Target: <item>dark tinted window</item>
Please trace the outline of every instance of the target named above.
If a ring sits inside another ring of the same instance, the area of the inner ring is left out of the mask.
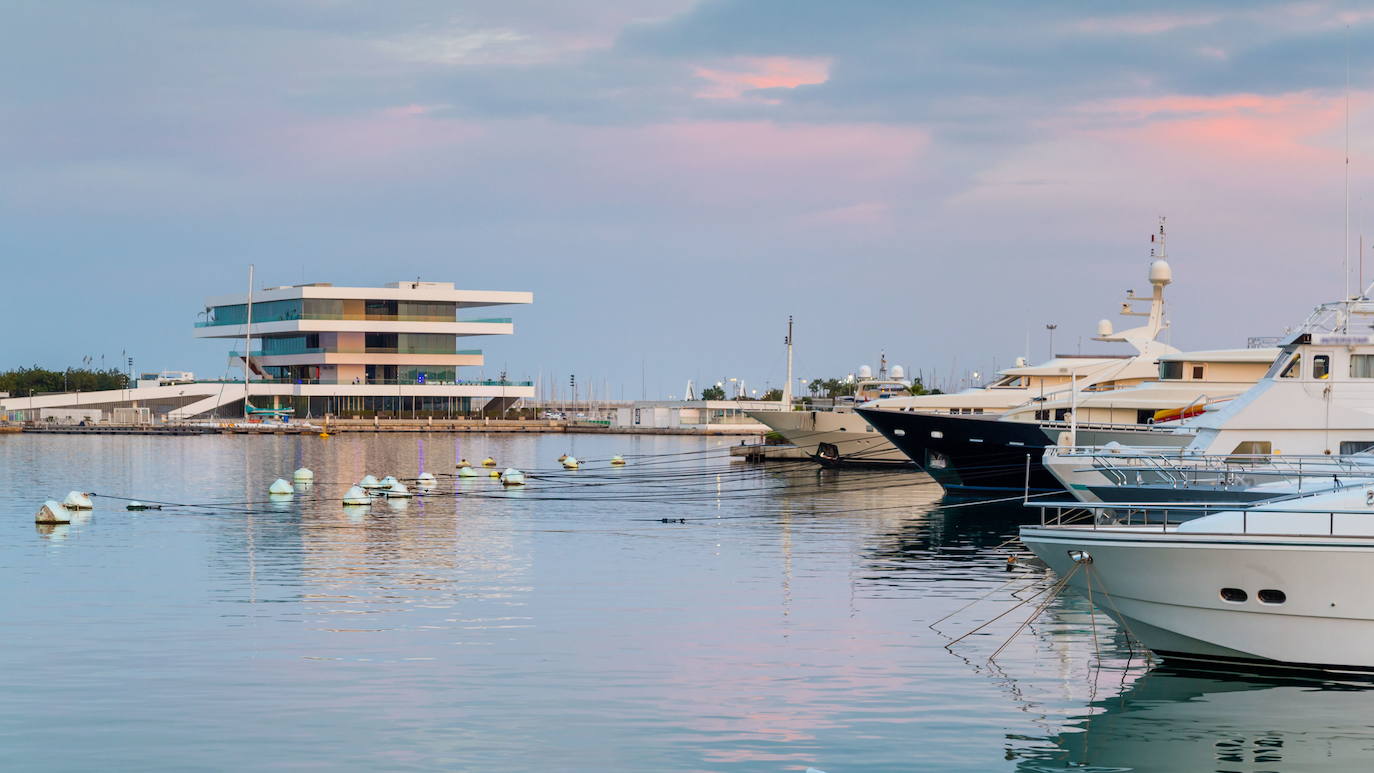
[[[1283,591],[1274,589],[1262,589],[1257,594],[1258,600],[1263,603],[1270,604],[1283,604],[1286,600],[1286,595]]]
[[[1244,602],[1248,599],[1248,594],[1244,590],[1236,588],[1222,588],[1220,591],[1221,598],[1226,601],[1239,603]]]

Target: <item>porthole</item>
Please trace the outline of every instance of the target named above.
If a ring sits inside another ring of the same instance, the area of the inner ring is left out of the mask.
[[[1221,588],[1220,595],[1223,600],[1234,603],[1242,603],[1248,600],[1248,594],[1244,590],[1236,588]]]
[[[901,429],[894,429],[893,434],[897,436],[905,436],[905,430]]]
[[[1286,595],[1283,591],[1275,589],[1263,589],[1258,592],[1257,597],[1260,602],[1266,604],[1282,604],[1286,602]]]
[[[935,430],[930,432],[930,437],[936,439],[943,438],[944,436],[942,431]]]

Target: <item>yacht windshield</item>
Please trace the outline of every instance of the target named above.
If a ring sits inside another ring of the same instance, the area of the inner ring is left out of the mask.
[[[1296,378],[1300,376],[1301,370],[1301,353],[1294,355],[1280,374],[1280,378]]]

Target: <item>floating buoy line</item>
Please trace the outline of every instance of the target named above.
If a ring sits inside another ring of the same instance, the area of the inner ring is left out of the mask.
[[[947,503],[906,503],[889,505],[849,506],[827,500],[850,494],[937,486],[936,482],[910,468],[858,471],[827,471],[808,460],[777,461],[764,468],[731,460],[728,446],[660,454],[631,454],[581,460],[565,453],[554,468],[522,470],[510,467],[498,471],[494,457],[486,457],[477,468],[462,459],[453,473],[422,472],[412,479],[368,474],[355,482],[317,481],[312,471],[303,467],[272,483],[265,499],[243,501],[175,502],[94,492],[72,492],[68,498],[107,499],[124,503],[128,510],[213,514],[281,514],[283,507],[298,508],[333,503],[334,507],[366,508],[385,500],[398,507],[409,499],[436,500],[445,498],[502,499],[508,502],[598,502],[716,508],[721,504],[754,500],[773,500],[777,505],[759,513],[738,516],[710,515],[661,517],[647,514],[629,520],[681,524],[692,522],[776,517],[780,513],[816,515],[916,509],[943,510],[1019,500],[1021,496]],[[52,501],[45,507],[58,519],[74,508]],[[982,474],[997,475],[1013,465],[990,465]],[[981,471],[970,470],[966,478],[975,482]],[[798,477],[796,471],[815,471],[815,476]],[[519,499],[512,499],[512,488],[519,488]]]

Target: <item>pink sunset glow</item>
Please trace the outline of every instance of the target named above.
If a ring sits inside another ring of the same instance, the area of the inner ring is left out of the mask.
[[[697,67],[694,71],[697,77],[706,80],[709,84],[696,92],[695,96],[704,99],[738,100],[746,97],[747,92],[768,89],[792,89],[800,86],[820,84],[828,81],[831,60],[825,58],[757,57],[743,57],[732,60],[730,65],[718,67]],[[776,100],[764,99],[769,102],[776,103]]]
[[[1267,156],[1275,160],[1312,159],[1334,151],[1321,147],[1332,143],[1322,137],[1340,130],[1344,114],[1344,98],[1340,96],[1322,96],[1308,91],[1277,95],[1237,94],[1214,96],[1173,95],[1160,97],[1115,100],[1088,108],[1089,112],[1099,112],[1142,123],[1137,127],[1114,131],[1141,142],[1181,148],[1203,148],[1227,156]],[[1359,94],[1351,97],[1352,112],[1367,103],[1367,95]]]

